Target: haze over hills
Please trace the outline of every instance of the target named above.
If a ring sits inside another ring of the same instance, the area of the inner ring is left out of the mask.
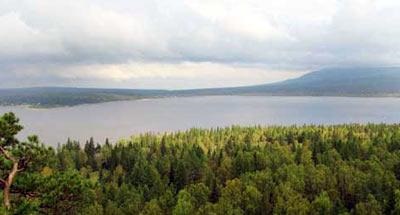
[[[239,88],[234,90],[235,94],[250,94],[294,96],[298,96],[302,95],[307,96],[400,96],[400,68],[393,67],[391,68],[335,68],[325,69],[309,73],[295,79],[292,79],[277,83]]]
[[[271,84],[242,87],[219,88],[184,90],[152,90],[130,89],[116,89],[82,88],[49,87],[29,88],[7,89],[0,89],[0,105],[28,105],[36,107],[45,107],[70,106],[82,104],[107,102],[112,101],[179,96],[225,95],[255,95],[278,96],[386,96],[400,96],[400,68],[396,67],[389,68],[335,68],[325,69],[309,73],[301,77]]]

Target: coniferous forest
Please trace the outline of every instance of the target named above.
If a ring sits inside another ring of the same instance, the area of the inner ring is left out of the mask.
[[[107,141],[99,143],[90,138],[85,144],[70,140],[56,148],[43,145],[38,137],[32,136],[25,140],[19,140],[15,137],[23,128],[15,114],[7,113],[0,118],[0,184],[2,188],[0,214],[93,214],[97,215],[128,214],[283,214],[400,214],[400,125],[371,124],[363,125],[356,124],[324,126],[258,127],[234,127],[209,129],[192,129],[188,131],[164,134],[144,134],[114,143]]]

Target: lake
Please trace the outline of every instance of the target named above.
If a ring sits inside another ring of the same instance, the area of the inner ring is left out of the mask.
[[[221,127],[233,125],[283,125],[361,123],[400,123],[400,98],[364,98],[342,97],[273,97],[251,96],[206,96],[204,97],[169,98],[112,102],[106,103],[47,109],[33,109],[21,106],[7,107],[0,107],[0,114],[10,111],[15,112],[20,119],[25,128],[20,137],[24,137],[28,134],[37,134],[46,144],[55,146],[59,143],[64,143],[68,137],[82,142],[93,136],[96,141],[103,142],[107,137],[114,141],[121,138],[127,138],[132,135],[145,132],[159,132],[183,130],[195,127],[207,128],[214,127]]]

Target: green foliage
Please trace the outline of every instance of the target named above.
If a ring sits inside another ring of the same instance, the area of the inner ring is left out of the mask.
[[[172,214],[175,215],[188,215],[192,213],[193,213],[194,207],[192,203],[192,196],[185,190],[181,190],[178,195],[178,198],[177,203],[174,209]]]
[[[63,172],[59,172],[47,177],[43,177],[42,186],[38,189],[41,194],[41,203],[40,207],[41,207],[43,211],[49,214],[75,214],[93,202],[94,195],[93,190],[93,186],[89,181],[84,179],[78,172],[74,171],[67,171]]]
[[[378,215],[383,214],[381,206],[377,200],[370,194],[369,194],[366,201],[358,203],[355,208],[355,215]]]
[[[113,145],[107,144],[95,147],[92,139],[82,148],[76,143],[68,143],[59,149],[57,155],[60,163],[67,161],[72,164],[59,165],[75,169],[84,168],[86,172],[98,173],[99,192],[94,204],[102,205],[105,215],[114,211],[119,214],[254,214],[317,214],[376,213],[398,213],[400,194],[398,195],[400,174],[400,125],[375,125],[364,125],[269,127],[236,127],[205,130],[197,129],[158,136],[158,135],[145,134]],[[84,151],[85,156],[76,156]]]
[[[395,204],[393,212],[393,214],[398,215],[400,215],[400,190],[395,190]]]
[[[315,214],[324,215],[329,214],[333,214],[333,206],[334,206],[330,199],[330,198],[327,192],[323,191],[312,203],[312,210]]]
[[[94,204],[87,207],[83,209],[82,213],[80,214],[89,215],[103,215],[103,208],[100,204],[96,203],[94,203]]]
[[[161,135],[145,134],[114,144],[106,143],[100,146],[91,139],[83,147],[77,142],[70,140],[56,150],[46,149],[38,162],[33,163],[26,172],[20,174],[11,189],[25,192],[13,195],[14,213],[27,214],[43,213],[50,214],[231,214],[400,214],[400,125],[354,125],[331,126],[253,127],[236,127],[212,129],[198,129]],[[9,168],[4,159],[1,171],[6,173]],[[0,123],[0,128],[13,131]],[[33,138],[27,141],[33,143],[38,141]],[[13,135],[6,137],[12,139]]]
[[[149,202],[146,203],[144,207],[142,213],[141,211],[141,215],[162,215],[163,213],[161,209],[156,200],[155,201],[154,199]]]

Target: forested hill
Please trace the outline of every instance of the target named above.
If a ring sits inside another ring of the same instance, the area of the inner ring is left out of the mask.
[[[285,81],[279,83],[240,88],[236,93],[264,94],[277,95],[295,95],[318,96],[400,96],[400,68],[337,68],[335,69],[327,69],[309,73],[299,78]]]
[[[78,88],[56,87],[37,87],[35,88],[2,89],[0,89],[0,105],[27,105],[35,107],[47,107],[70,106],[85,104],[108,102],[112,101],[129,100],[166,96],[167,91],[161,90],[147,90],[125,89],[111,89],[89,88]]]
[[[321,70],[309,73],[299,78],[284,81],[277,83],[253,86],[224,88],[197,89],[189,90],[151,90],[129,89],[104,89],[82,88],[61,88],[53,87],[31,88],[9,89],[0,89],[0,105],[28,105],[40,107],[69,106],[91,103],[98,103],[111,101],[166,97],[182,96],[223,95],[239,95],[310,96],[400,96],[400,68],[392,67],[394,68],[334,68]]]

